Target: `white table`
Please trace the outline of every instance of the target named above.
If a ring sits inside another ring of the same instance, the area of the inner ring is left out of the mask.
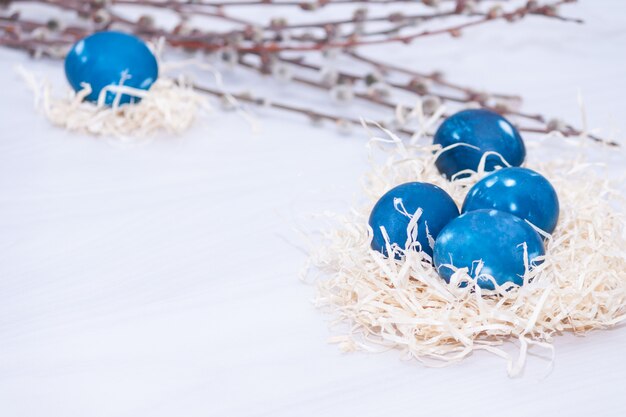
[[[327,318],[310,305],[315,289],[298,281],[305,258],[295,231],[306,213],[347,209],[359,191],[359,179],[366,169],[365,134],[359,131],[348,137],[310,126],[299,118],[264,111],[261,133],[255,136],[236,114],[216,112],[179,139],[159,138],[146,146],[126,147],[56,129],[32,109],[32,98],[11,68],[18,62],[64,86],[61,65],[49,61],[33,62],[18,52],[0,50],[2,96],[0,109],[0,416],[160,417],[229,416],[569,416],[625,416],[626,330],[595,332],[587,338],[565,336],[556,340],[557,358],[554,371],[543,380],[546,361],[531,357],[524,378],[508,379],[503,361],[488,354],[477,354],[456,367],[430,370],[412,362],[400,362],[398,353],[344,355],[328,342]],[[618,0],[602,0],[571,6],[566,12],[586,18],[587,25],[563,24],[538,17],[512,27],[502,22],[467,32],[461,43],[439,37],[410,47],[387,47],[403,64],[445,69],[451,79],[494,90],[521,92],[526,99],[525,108],[578,121],[577,88],[584,93],[591,126],[626,130],[626,3]],[[616,175],[624,174],[624,152],[607,157]]]

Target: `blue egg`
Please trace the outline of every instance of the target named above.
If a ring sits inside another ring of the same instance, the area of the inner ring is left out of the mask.
[[[494,209],[507,212],[530,222],[542,230],[551,233],[555,230],[559,215],[559,201],[556,191],[547,179],[535,171],[526,168],[512,167],[501,169],[485,177],[471,188],[465,199],[462,210],[463,213],[480,209]]]
[[[82,39],[73,45],[65,60],[65,68],[66,76],[73,89],[78,92],[83,89],[80,83],[87,83],[91,85],[92,91],[86,100],[97,102],[101,89],[110,85],[118,85],[122,79],[124,85],[144,90],[148,90],[158,77],[158,64],[154,55],[143,41],[134,35],[112,31],[105,31],[96,33]],[[137,98],[124,94],[120,98],[119,104],[139,101]],[[105,103],[112,106],[116,95],[108,91]]]
[[[476,171],[483,156],[486,152],[497,152],[500,156],[491,154],[486,157],[485,171],[492,171],[498,166],[506,166],[502,158],[511,166],[519,166],[523,163],[526,153],[524,144],[518,131],[510,122],[500,115],[492,111],[481,109],[472,109],[459,112],[447,118],[438,129],[434,137],[434,143],[440,145],[445,148],[451,145],[463,143],[471,146],[460,145],[442,153],[435,162],[439,171],[449,179],[456,173],[468,169]]]
[[[443,227],[451,220],[459,215],[459,211],[457,205],[445,191],[435,185],[418,182],[410,182],[395,187],[382,196],[373,208],[369,220],[369,224],[373,230],[372,248],[388,256],[385,239],[380,228],[383,227],[388,235],[390,244],[397,244],[402,250],[406,249],[407,239],[407,228],[413,215],[417,212],[418,208],[422,208],[422,213],[417,222],[417,241],[420,247],[414,247],[432,256],[432,248],[428,236],[435,240]]]
[[[450,222],[440,233],[436,241],[434,249],[434,262],[439,275],[448,283],[454,271],[445,264],[452,265],[457,268],[468,268],[469,274],[483,289],[495,289],[493,281],[486,276],[491,275],[498,285],[510,282],[519,285],[523,285],[523,277],[525,272],[523,243],[526,243],[528,258],[532,267],[534,259],[545,254],[543,242],[538,233],[528,224],[524,220],[505,212],[484,209],[465,213]],[[481,261],[483,265],[479,268]]]

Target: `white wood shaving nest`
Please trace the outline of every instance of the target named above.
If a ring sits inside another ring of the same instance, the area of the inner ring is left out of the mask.
[[[160,131],[176,134],[180,134],[191,127],[200,110],[210,111],[211,108],[207,99],[195,91],[191,83],[181,76],[176,79],[161,75],[148,91],[121,85],[108,87],[107,91],[115,92],[119,98],[122,93],[141,98],[141,102],[130,105],[120,105],[106,106],[102,103],[105,96],[105,89],[101,92],[99,104],[83,100],[92,90],[87,83],[80,92],[69,91],[64,97],[55,97],[52,93],[51,84],[46,79],[41,79],[19,66],[18,71],[34,94],[35,108],[42,111],[48,120],[53,124],[71,131],[100,136],[105,136],[141,138],[151,136]]]
[[[558,225],[552,236],[547,235],[545,262],[525,275],[525,285],[511,289],[480,290],[463,269],[456,272],[453,281],[467,281],[471,284],[463,288],[445,283],[420,252],[408,251],[404,260],[387,258],[370,248],[372,234],[368,219],[371,209],[379,197],[394,186],[413,180],[436,184],[450,194],[460,207],[469,188],[487,174],[480,168],[469,177],[451,182],[441,176],[434,165],[436,146],[404,144],[389,131],[385,131],[390,139],[373,138],[369,146],[383,143],[385,163],[373,162],[364,187],[370,199],[369,203],[345,215],[333,216],[334,228],[322,232],[322,244],[313,248],[306,273],[317,285],[316,305],[333,316],[331,327],[340,334],[329,339],[344,351],[362,350],[372,352],[400,349],[404,357],[416,359],[430,366],[444,366],[460,361],[479,350],[485,350],[506,359],[508,375],[517,376],[523,372],[529,347],[533,345],[547,349],[551,357],[550,370],[554,359],[553,337],[566,332],[581,334],[622,324],[626,319],[626,244],[623,215],[615,210],[620,196],[583,155],[586,138],[578,139],[574,159],[537,163],[529,150],[526,166],[541,173],[551,181],[559,195],[561,210]],[[510,354],[510,346],[519,346],[517,355]],[[568,144],[565,138],[552,138]]]

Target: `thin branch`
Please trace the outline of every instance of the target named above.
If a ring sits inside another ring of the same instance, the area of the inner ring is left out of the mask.
[[[321,112],[310,109],[304,107],[296,106],[274,101],[259,97],[255,97],[247,93],[228,93],[215,89],[198,85],[194,85],[194,89],[200,92],[205,93],[220,98],[225,98],[229,96],[234,97],[237,101],[253,104],[260,107],[266,107],[306,116],[311,122],[330,121],[338,125],[346,123],[350,125],[361,126],[361,120],[356,118],[348,117],[341,117],[328,113]],[[395,130],[398,132],[409,137],[413,136],[415,132],[408,129],[403,128]],[[377,121],[382,127],[386,126],[385,121]]]
[[[148,38],[163,37],[169,45],[183,47],[188,50],[223,51],[234,54],[239,66],[265,74],[272,73],[276,64],[281,62],[298,68],[322,72],[323,67],[308,62],[303,58],[285,58],[281,52],[299,50],[304,51],[338,49],[348,57],[367,64],[383,73],[396,73],[411,77],[407,83],[380,79],[383,85],[423,97],[430,96],[438,100],[466,104],[477,102],[487,108],[543,124],[543,127],[519,127],[524,132],[546,133],[550,130],[543,116],[515,111],[502,104],[491,103],[492,99],[519,100],[518,96],[484,93],[446,81],[439,73],[423,73],[362,55],[355,46],[377,43],[410,41],[416,38],[444,33],[459,36],[461,29],[499,19],[514,21],[529,15],[538,15],[570,21],[556,13],[556,6],[574,1],[567,0],[541,5],[532,0],[508,13],[495,12],[493,6],[488,13],[467,12],[464,1],[456,0],[454,9],[430,14],[405,14],[391,13],[384,16],[370,17],[357,10],[351,19],[322,21],[291,25],[273,23],[266,28],[244,19],[226,14],[219,7],[213,10],[205,8],[218,3],[190,1],[112,0],[114,5],[138,5],[171,9],[181,16],[181,24],[172,32],[156,27],[142,17],[137,21],[122,17],[110,8],[111,1],[101,0],[78,1],[74,0],[13,0],[14,3],[35,2],[72,11],[92,21],[93,27],[68,26],[60,28],[46,23],[26,20],[15,14],[0,18],[0,45],[25,50],[36,56],[49,55],[58,59],[68,45],[97,29],[107,28],[112,24],[125,25],[136,34]],[[427,20],[443,19],[455,15],[480,19],[437,30],[420,32],[400,37],[396,32],[412,19],[421,18]],[[185,16],[197,14],[227,21],[244,27],[221,33],[205,32],[183,27]],[[380,90],[356,91],[353,87],[347,86],[356,99],[395,111],[399,105],[380,94]],[[341,118],[304,108],[278,104],[272,107],[317,116],[322,120],[332,120],[337,123],[361,124],[359,119]],[[332,92],[336,85],[293,74],[288,77],[288,81],[311,88]],[[343,70],[337,73],[339,79],[351,83],[357,82],[370,87],[372,74],[362,75]],[[312,41],[305,36],[292,34],[291,29],[318,28],[327,32],[327,37]],[[338,39],[332,28],[346,23],[354,25],[354,32],[345,40]],[[365,32],[362,26],[368,22],[389,22],[392,27],[376,32]],[[567,136],[582,134],[570,125],[561,124],[560,132]],[[433,91],[424,84],[423,80],[431,82],[439,87],[462,95]],[[261,64],[256,65],[245,59],[247,53],[259,56]],[[377,35],[390,35],[376,40],[362,38]],[[274,33],[272,38],[258,37],[259,32],[263,34]],[[378,3],[370,1],[346,1],[342,3]],[[283,32],[289,34],[286,42],[282,36]],[[404,1],[390,1],[386,3],[401,3]],[[592,140],[603,141],[592,136]]]

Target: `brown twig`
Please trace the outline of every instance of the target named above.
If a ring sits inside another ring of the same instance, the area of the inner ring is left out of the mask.
[[[234,53],[240,66],[265,74],[273,72],[272,66],[282,62],[303,69],[321,72],[323,68],[302,58],[287,58],[283,53],[293,51],[309,52],[337,49],[350,58],[363,63],[383,73],[409,76],[408,82],[384,79],[382,83],[393,89],[462,105],[474,102],[505,114],[539,123],[542,127],[520,126],[523,132],[547,133],[550,129],[542,115],[519,112],[493,100],[519,101],[519,97],[500,93],[485,93],[447,81],[438,73],[424,73],[365,56],[358,51],[359,46],[392,42],[408,43],[418,38],[447,33],[458,37],[463,29],[500,19],[515,21],[531,14],[568,21],[579,21],[564,17],[556,12],[556,7],[576,0],[564,0],[542,5],[532,0],[508,13],[492,6],[486,13],[467,10],[467,1],[454,0],[452,9],[429,14],[394,13],[370,17],[360,9],[354,11],[352,18],[293,24],[273,21],[269,26],[262,26],[236,16],[225,14],[222,8],[235,5],[298,5],[308,11],[310,6],[323,7],[334,4],[386,4],[407,3],[413,0],[357,1],[350,0],[303,2],[245,1],[224,3],[203,1],[103,0],[80,1],[76,0],[14,0],[9,3],[37,2],[75,12],[93,22],[93,27],[72,26],[61,28],[49,28],[50,24],[23,19],[18,15],[0,17],[0,45],[26,50],[35,55],[50,55],[58,58],[60,49],[99,28],[107,28],[114,24],[121,25],[146,38],[163,37],[170,45],[192,50]],[[170,9],[181,15],[181,23],[173,32],[162,29],[143,17],[136,21],[121,17],[111,6],[137,5]],[[225,32],[205,32],[184,27],[185,16],[198,15],[224,20],[238,26]],[[452,26],[405,35],[398,35],[399,30],[413,25],[414,20],[424,21],[445,19],[453,15],[471,20]],[[352,124],[361,124],[357,118],[340,118],[310,109],[277,104],[274,108],[310,115],[319,115],[319,119]],[[397,109],[399,104],[377,94],[352,90],[355,98],[391,110]],[[337,86],[295,74],[288,80],[311,88],[330,91]],[[369,87],[371,74],[359,74],[343,70],[338,72],[339,82],[359,83]],[[372,22],[388,22],[390,27],[376,31],[364,31],[364,24]],[[322,29],[325,37],[313,37],[295,33],[301,29]],[[559,129],[566,136],[578,135],[582,133],[568,124]],[[336,28],[342,25],[353,25],[353,32],[348,35],[337,35]],[[246,54],[257,55],[262,63],[258,66],[245,59]],[[433,91],[422,82],[427,81],[449,92]],[[592,135],[592,140],[603,141]]]
[[[407,3],[416,3],[420,0],[327,0],[305,1],[292,1],[286,0],[282,1],[270,0],[233,0],[221,2],[201,0],[193,1],[166,1],[163,2],[171,6],[177,3],[187,4],[191,4],[199,6],[206,6],[220,9],[228,7],[259,6],[277,6],[281,7],[294,6],[306,11],[314,11],[327,6],[353,4],[365,4],[370,5],[374,4],[383,5],[387,5]],[[138,4],[139,2],[135,0],[113,0],[117,4]],[[156,1],[142,0],[141,5],[153,5]],[[435,5],[434,1],[425,0],[420,2],[425,5]],[[480,0],[483,1],[508,1],[506,0]],[[458,0],[443,0],[447,2],[454,2]]]
[[[342,125],[359,126],[363,125],[360,119],[349,117],[341,117],[328,113],[317,111],[303,107],[291,105],[262,98],[252,96],[246,93],[229,93],[204,86],[194,85],[194,90],[220,98],[233,97],[238,101],[253,104],[260,107],[266,107],[306,116],[312,122],[317,123],[323,121],[330,121],[341,127]],[[408,137],[414,136],[415,132],[405,128],[395,129],[395,131]],[[387,124],[383,121],[376,122],[385,128]]]

